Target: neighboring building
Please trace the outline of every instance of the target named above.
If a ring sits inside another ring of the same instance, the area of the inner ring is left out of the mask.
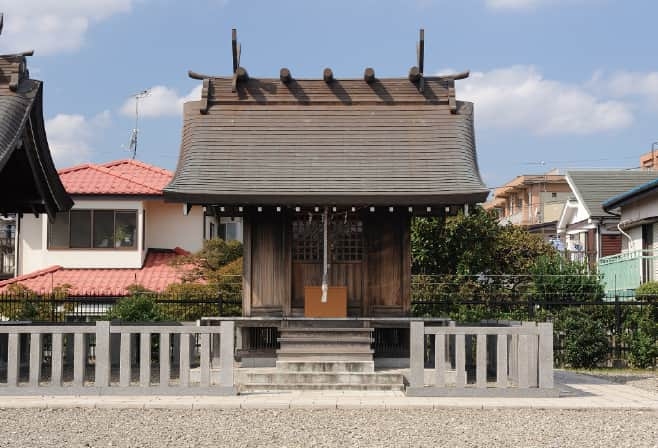
[[[622,238],[617,226],[620,220],[618,216],[603,209],[601,204],[610,197],[621,193],[640,184],[644,183],[657,177],[655,172],[623,170],[570,171],[566,173],[566,179],[574,195],[564,203],[557,227],[558,234],[571,258],[580,261],[587,262],[593,267],[599,258],[619,253],[622,248]]]
[[[658,150],[653,150],[649,152],[640,156],[640,168],[647,170],[658,170]]]
[[[555,225],[559,217],[562,206],[565,200],[572,194],[564,176],[552,171],[542,175],[521,175],[495,190],[493,199],[482,206],[488,210],[497,210],[501,225],[513,224],[523,226],[532,232],[544,234],[547,239],[555,237]]]
[[[74,291],[84,291],[117,294],[130,284],[139,283],[159,289],[165,285],[161,280],[171,281],[174,270],[165,260],[172,259],[176,253],[197,251],[203,247],[204,233],[215,219],[205,219],[202,207],[189,209],[178,204],[164,202],[162,190],[171,180],[172,172],[133,160],[121,160],[103,164],[86,164],[61,170],[59,174],[67,192],[73,197],[75,203],[70,211],[57,213],[52,221],[43,216],[23,215],[18,224],[18,277],[10,282],[52,287],[69,282]]]
[[[622,232],[622,253],[600,259],[600,272],[604,274],[606,289],[619,291],[632,290],[644,282],[658,280],[658,265],[656,259],[658,244],[658,176],[654,173],[657,178],[608,199],[602,204],[603,210],[619,215],[619,227]]]

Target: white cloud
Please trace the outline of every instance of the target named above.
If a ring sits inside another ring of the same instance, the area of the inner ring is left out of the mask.
[[[6,3],[2,8],[5,15],[5,25],[0,45],[3,51],[14,52],[33,49],[40,54],[52,54],[60,52],[77,50],[83,44],[86,33],[92,24],[106,19],[116,14],[129,12],[136,0],[15,0]]]
[[[585,4],[587,3],[592,4],[601,3],[608,0],[485,0],[485,4],[491,9],[498,10],[519,11],[536,9],[541,6],[561,5],[578,4],[576,3]]]
[[[472,73],[470,78],[459,82],[458,91],[458,98],[475,102],[476,119],[479,126],[492,128],[513,129],[523,129],[539,135],[556,134],[589,134],[625,128],[632,124],[633,116],[630,106],[623,102],[600,98],[591,93],[583,86],[567,84],[559,81],[546,79],[534,66],[513,66],[485,72]]]
[[[140,117],[149,117],[174,116],[182,114],[183,104],[188,101],[199,100],[201,96],[202,85],[200,84],[193,88],[186,96],[179,96],[177,91],[168,87],[159,85],[151,88],[149,95],[139,100],[139,107]],[[121,106],[120,111],[123,115],[130,116],[134,116],[135,112],[135,98],[130,98]]]
[[[547,0],[486,0],[486,5],[493,9],[528,9],[537,6],[542,3],[547,3]]]
[[[622,98],[635,96],[644,97],[655,105],[658,100],[658,72],[640,72],[618,71],[608,75],[603,72],[596,72],[588,84],[588,87],[594,91],[604,93],[618,98]]]
[[[104,111],[91,118],[78,114],[58,114],[45,122],[48,140],[52,155],[56,165],[60,168],[88,161],[91,157],[92,150],[91,145],[99,131],[109,126],[111,119],[110,111]]]

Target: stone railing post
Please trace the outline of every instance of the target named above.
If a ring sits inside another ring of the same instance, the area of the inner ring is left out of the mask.
[[[552,323],[539,323],[539,352],[538,356],[539,360],[539,388],[554,389],[553,364],[553,327]]]
[[[104,388],[109,386],[110,378],[110,325],[109,321],[96,321],[96,328],[95,371],[95,386],[98,388]]]
[[[226,388],[230,388],[234,387],[234,349],[235,323],[232,321],[223,321],[221,324],[220,347],[220,377],[219,379],[220,387]]]
[[[420,388],[424,387],[424,353],[425,349],[424,344],[425,339],[424,334],[424,321],[412,321],[410,324],[410,387],[416,388]]]

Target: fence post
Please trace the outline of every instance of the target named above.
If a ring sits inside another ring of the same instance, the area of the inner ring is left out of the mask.
[[[218,307],[218,315],[221,316],[224,314],[222,313],[223,307],[223,297],[221,289],[218,289],[218,303],[217,301]]]
[[[615,293],[615,321],[616,337],[614,338],[615,348],[614,346],[616,359],[621,361],[621,346],[622,328],[621,307],[619,299],[619,295],[617,291]]]
[[[8,336],[8,351],[7,374],[7,384],[11,387],[17,387],[19,383],[20,361],[20,333],[10,333]]]
[[[31,333],[30,338],[30,348],[29,371],[29,380],[30,386],[35,388],[39,386],[39,382],[41,373],[42,340],[42,335],[39,333]]]
[[[221,387],[231,388],[234,387],[234,365],[233,361],[234,355],[234,344],[235,326],[234,321],[224,321],[220,323],[221,328],[220,345],[220,375],[219,382]]]
[[[55,387],[62,387],[63,360],[63,337],[62,333],[52,333],[51,358],[51,385]]]
[[[410,387],[415,387],[420,388],[424,387],[424,343],[425,339],[424,334],[424,321],[412,321],[410,324]]]
[[[140,387],[149,387],[151,380],[151,333],[147,331],[140,333],[140,381]]]
[[[110,380],[110,321],[97,321],[96,324],[95,372],[95,387],[108,387]]]
[[[528,310],[528,314],[529,320],[532,320],[534,317],[534,303],[532,297],[529,297],[527,303]]]
[[[552,323],[539,323],[539,353],[538,357],[539,367],[538,387],[541,389],[551,389],[554,387],[553,368],[553,328]]]

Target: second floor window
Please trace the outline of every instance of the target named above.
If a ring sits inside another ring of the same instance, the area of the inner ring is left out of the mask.
[[[58,213],[54,221],[49,224],[48,247],[53,249],[76,248],[133,249],[137,247],[137,210],[72,210],[68,212]]]

